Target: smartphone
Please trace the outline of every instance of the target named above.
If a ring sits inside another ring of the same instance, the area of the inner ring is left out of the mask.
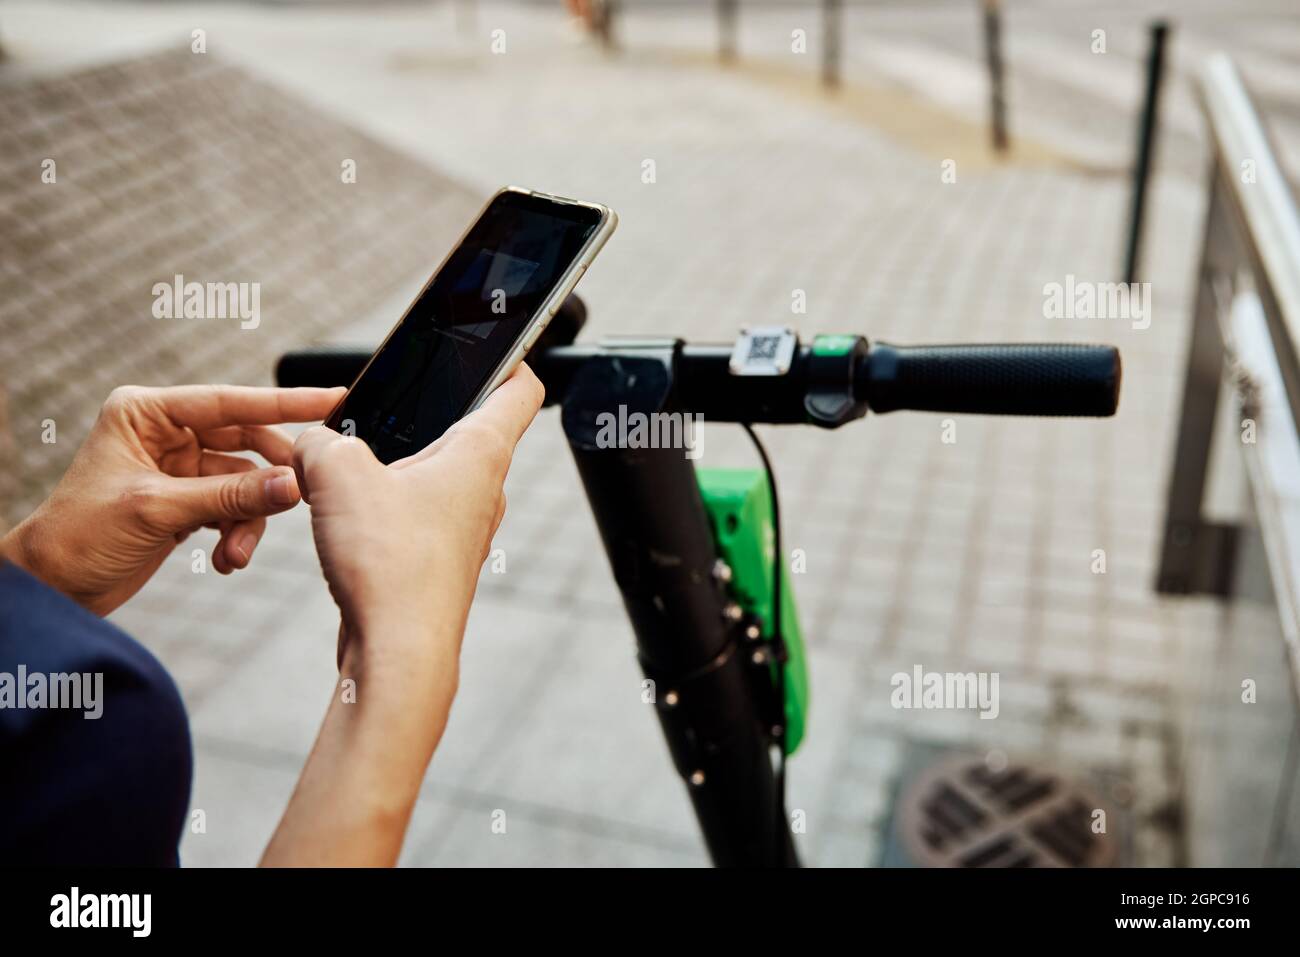
[[[603,206],[508,186],[494,195],[457,243],[352,384],[325,424],[337,431],[361,437],[385,465],[418,452],[479,405],[512,374],[614,230],[617,214]]]

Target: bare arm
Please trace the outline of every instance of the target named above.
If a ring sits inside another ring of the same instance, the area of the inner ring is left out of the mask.
[[[372,683],[354,654],[346,653],[339,681],[310,756],[281,821],[262,858],[262,866],[389,866],[396,863],[425,771],[445,727],[456,684],[456,661],[446,662],[442,686],[420,687],[394,674]],[[405,636],[400,640],[427,641],[449,647],[459,641],[459,630],[452,625],[439,634],[430,632]],[[386,686],[382,695],[363,691],[381,684]],[[357,647],[366,636],[354,636],[348,646]],[[399,681],[409,682],[405,688],[396,687]]]
[[[341,613],[339,654],[340,678],[312,752],[280,824],[262,858],[263,866],[311,865],[378,866],[395,864],[426,769],[445,727],[457,686],[461,640],[480,570],[505,509],[502,487],[514,447],[541,405],[542,387],[525,365],[479,409],[422,452],[385,468],[362,442],[319,427],[306,432],[294,448],[299,485],[312,509],[313,531],[324,572]]]
[[[69,469],[46,502],[0,540],[0,555],[99,614],[106,615],[139,591],[179,542],[205,525],[220,530],[212,565],[224,575],[247,568],[268,519],[308,498],[320,562],[341,614],[338,658],[341,675],[310,758],[262,863],[368,865],[395,863],[425,770],[443,731],[457,686],[460,643],[481,566],[504,511],[503,482],[516,443],[540,407],[543,388],[531,371],[523,367],[479,409],[418,455],[384,467],[362,443],[317,426],[294,442],[275,423],[319,420],[334,407],[344,390],[193,386],[115,389]],[[270,464],[260,468],[239,452],[256,452]]]

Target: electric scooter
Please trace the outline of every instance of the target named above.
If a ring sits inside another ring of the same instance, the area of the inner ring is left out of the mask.
[[[743,330],[734,344],[700,345],[669,337],[616,338],[585,345],[575,341],[587,317],[583,303],[571,295],[526,359],[546,387],[546,404],[562,406],[561,421],[636,637],[639,658],[676,768],[686,784],[711,858],[717,866],[798,866],[798,860],[784,806],[784,763],[805,737],[809,684],[801,632],[782,554],[775,478],[753,424],[808,425],[832,430],[867,414],[900,410],[1008,415],[1105,417],[1115,414],[1122,367],[1115,346],[1085,344],[1035,344],[895,346],[851,334],[816,335],[808,342],[784,326]],[[680,415],[745,426],[757,445],[764,469],[700,469],[681,450],[655,443],[608,441],[610,415]],[[372,351],[332,347],[285,354],[275,372],[281,386],[351,384]]]

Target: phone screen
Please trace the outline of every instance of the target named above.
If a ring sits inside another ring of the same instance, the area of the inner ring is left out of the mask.
[[[470,404],[497,371],[601,224],[600,210],[508,190],[496,196],[411,307],[327,421],[331,428],[363,438],[382,462],[390,463],[423,449],[469,411]]]

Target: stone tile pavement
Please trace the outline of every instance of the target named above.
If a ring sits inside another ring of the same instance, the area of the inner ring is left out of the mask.
[[[900,83],[937,57],[978,66],[970,10],[944,4],[917,20],[914,60],[850,57],[850,81],[878,98],[922,97],[950,112],[952,123],[910,138],[865,122],[862,113],[749,67],[722,70],[690,50],[710,45],[710,16],[681,9],[628,15],[620,58],[575,42],[551,7],[481,3],[472,30],[458,30],[450,7],[293,8],[11,3],[0,14],[12,71],[41,75],[170,46],[187,49],[191,28],[203,26],[215,61],[239,65],[429,168],[384,158],[359,162],[358,177],[399,195],[391,232],[370,219],[315,286],[298,290],[299,308],[333,304],[329,322],[286,322],[295,335],[374,343],[460,226],[443,197],[479,198],[506,181],[602,200],[620,211],[621,229],[583,283],[592,335],[651,331],[725,342],[745,322],[792,322],[804,332],[853,331],[895,341],[1088,340],[1118,343],[1125,357],[1120,415],[1104,422],[958,418],[956,444],[941,442],[941,416],[902,414],[869,419],[836,433],[766,429],[782,488],[786,542],[808,553],[808,572],[794,582],[810,649],[813,698],[809,739],[790,765],[790,806],[808,813],[800,850],[809,864],[876,864],[898,774],[914,744],[991,751],[1121,778],[1128,784],[1132,863],[1185,863],[1186,835],[1163,824],[1178,797],[1179,723],[1200,689],[1183,677],[1213,639],[1220,609],[1206,599],[1160,600],[1151,593],[1202,200],[1196,161],[1163,163],[1155,187],[1148,263],[1154,310],[1149,330],[1120,321],[1043,319],[1043,285],[1066,277],[1110,281],[1118,267],[1128,185],[1119,171],[1132,123],[1079,122],[1074,141],[1057,135],[1063,115],[1110,115],[1113,100],[1132,113],[1133,67],[1142,50],[1129,36],[1095,76],[1041,52],[1075,41],[1035,4],[1034,39],[1014,43],[1012,58],[1069,86],[1068,109],[1020,73],[1013,119],[1049,146],[1022,161],[998,166],[965,138],[954,184],[940,181],[941,146],[972,120],[945,89]],[[467,635],[460,697],[425,786],[402,861],[408,864],[705,864],[706,858],[653,717],[641,702],[632,640],[552,409],[524,438],[508,488],[511,506],[497,543],[507,554],[506,574],[484,573]],[[207,811],[208,833],[187,836],[182,853],[189,865],[252,864],[286,801],[332,686],[335,617],[312,554],[305,510],[274,522],[250,571],[230,579],[191,573],[188,555],[178,554],[117,618],[177,673],[193,718],[198,763],[193,805]],[[1000,672],[1001,717],[891,709],[889,676],[919,663],[929,670]],[[209,342],[202,360],[233,376],[268,366],[286,339],[245,336],[235,356]],[[896,10],[852,12],[853,27],[878,45],[900,45],[913,20]],[[335,236],[352,215],[336,196],[294,196],[277,209],[275,227],[318,208]],[[745,439],[718,427],[708,432],[708,465],[751,463]],[[1300,73],[1266,23],[1233,34],[1270,54],[1276,77]],[[101,376],[136,369],[137,348],[109,343],[94,357]],[[156,379],[208,378],[182,354],[155,364]],[[742,43],[784,43],[770,35],[746,12]],[[5,325],[51,352],[26,312]],[[274,155],[292,123],[247,147]],[[808,314],[790,316],[791,290],[807,291]],[[505,30],[507,53],[489,52],[492,29]],[[1089,570],[1096,548],[1108,555],[1105,575]],[[507,812],[507,834],[491,832],[496,810]],[[644,160],[655,160],[656,182],[641,182]],[[384,243],[364,268],[351,260]],[[34,414],[10,391],[15,416]]]
[[[420,243],[430,228],[456,229],[480,204],[468,190],[223,61],[174,48],[140,58],[0,87],[0,319],[6,331],[0,365],[17,436],[39,435],[47,418],[67,435],[84,434],[103,398],[116,384],[208,381],[216,370],[234,382],[264,381],[276,352],[344,323],[424,263]],[[249,314],[205,319],[155,319],[154,283],[173,284],[178,275],[186,282],[247,283]],[[5,504],[10,521],[27,514],[69,462],[78,442],[59,440],[16,443],[18,485]],[[342,161],[361,163],[368,173],[355,184],[342,183]]]

